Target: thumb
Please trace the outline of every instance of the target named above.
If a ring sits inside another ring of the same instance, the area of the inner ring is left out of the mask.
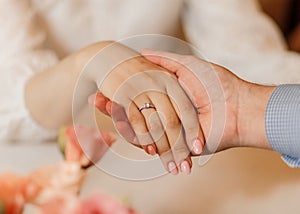
[[[178,72],[179,72],[185,69],[185,62],[186,56],[184,55],[180,55],[173,53],[161,51],[157,51],[149,49],[142,49],[141,54],[142,55],[148,60],[155,64],[156,64],[166,69],[171,72],[176,74],[178,77]]]
[[[156,51],[149,49],[144,49],[140,52],[146,59],[176,74],[180,84],[186,93],[191,99],[196,107],[203,106],[198,102],[202,100],[201,97],[207,94],[203,93],[199,93],[201,88],[202,82],[201,84],[200,78],[195,74],[197,74],[190,69],[191,65],[195,67],[199,65],[200,66],[193,69],[195,70],[201,68],[202,62],[193,56],[187,55],[181,55],[173,53],[161,51]]]
[[[110,116],[110,112],[108,110],[108,106],[112,105],[111,104],[111,100],[103,95],[102,93],[97,93],[90,95],[88,98],[88,103],[96,107],[98,110],[107,115]]]

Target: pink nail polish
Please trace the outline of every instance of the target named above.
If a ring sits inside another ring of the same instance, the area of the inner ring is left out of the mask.
[[[192,149],[194,153],[199,155],[200,153],[201,155],[202,149],[202,145],[200,140],[199,139],[195,139],[192,144]]]
[[[153,146],[152,145],[148,145],[150,146],[147,146],[147,150],[148,154],[153,155],[157,154],[156,153],[156,152]]]
[[[176,175],[178,174],[178,171],[175,163],[173,162],[169,162],[168,165],[168,169],[171,174]]]
[[[90,105],[94,105],[95,100],[97,96],[97,94],[93,94],[88,97],[88,102]]]
[[[189,175],[191,173],[191,169],[189,163],[187,161],[183,161],[181,164],[181,171],[186,174]]]

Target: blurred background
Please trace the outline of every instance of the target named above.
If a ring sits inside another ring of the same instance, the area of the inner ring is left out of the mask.
[[[298,0],[259,0],[264,11],[272,18],[273,18],[280,28],[288,42],[290,49],[295,51],[300,52],[300,1]]]
[[[247,148],[241,148],[223,152],[215,155],[208,163],[200,167],[198,163],[198,158],[194,158],[193,174],[189,176],[182,175],[178,176],[166,175],[156,179],[151,179],[144,181],[130,181],[117,178],[95,167],[88,169],[89,175],[81,192],[81,198],[97,192],[102,192],[120,198],[125,198],[141,213],[154,214],[209,213],[215,214],[250,213],[299,213],[300,183],[300,170],[288,167],[280,158],[280,153]],[[1,142],[0,157],[0,172],[8,170],[23,174],[28,174],[33,170],[46,164],[52,164],[63,159],[55,142],[38,142],[19,143]],[[278,25],[286,39],[290,50],[300,52],[300,0],[260,0],[262,8]],[[120,138],[118,143],[113,146],[113,150],[121,154],[128,154],[132,157],[143,159],[148,157],[141,151],[134,148]],[[93,40],[84,40],[81,44],[80,36],[89,38],[90,33],[73,35],[72,36],[73,42],[69,52],[81,45]],[[264,79],[258,69],[256,79],[263,82],[270,77],[269,73]],[[109,120],[102,119],[101,123],[106,127],[111,127]],[[70,40],[68,33],[69,28],[63,26],[62,33],[68,32],[65,42]],[[256,70],[260,61],[254,61],[253,66],[249,70]],[[63,17],[74,17],[62,11]],[[295,66],[292,62],[296,61],[288,61],[284,66],[290,63],[291,68]],[[27,214],[33,213],[30,207],[25,210]],[[276,63],[269,71],[279,68]],[[246,63],[242,61],[239,65],[249,67]],[[126,29],[115,27],[126,34]],[[225,54],[218,49],[216,53]],[[288,75],[282,74],[279,79]],[[102,20],[104,24],[110,20]],[[52,42],[58,46],[63,44]],[[118,10],[113,11],[119,16]],[[52,28],[60,25],[55,23]],[[164,31],[169,32],[163,25]],[[151,24],[145,25],[149,29]],[[159,29],[154,33],[161,33]],[[277,61],[273,57],[270,61]],[[128,35],[135,33],[129,31]],[[49,33],[48,37],[55,35]],[[245,61],[251,61],[246,57]],[[166,17],[164,22],[169,21]],[[77,3],[81,1],[72,0]],[[294,59],[299,57],[293,55]],[[95,11],[99,13],[97,7]],[[267,68],[262,66],[262,70]],[[135,23],[131,24],[135,27]],[[177,16],[175,22],[177,23]]]

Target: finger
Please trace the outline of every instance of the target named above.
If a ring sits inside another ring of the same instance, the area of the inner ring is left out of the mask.
[[[112,118],[115,123],[117,130],[122,137],[127,141],[135,145],[136,146],[144,148],[144,149],[147,153],[152,155],[156,154],[156,150],[155,145],[150,146],[144,146],[146,145],[141,146],[136,138],[136,135],[132,127],[129,122],[125,111],[123,107],[114,102],[111,101],[107,98],[101,93],[98,93],[91,95],[88,100],[91,104],[93,103],[95,107],[103,113],[104,113],[109,116],[112,116]]]
[[[88,99],[88,102],[93,105],[100,111],[105,114],[112,117],[113,120],[115,124],[115,126],[118,132],[125,140],[138,146],[139,146],[137,142],[135,142],[136,138],[136,136],[129,122],[125,111],[124,108],[116,103],[111,101],[101,93],[96,93],[91,95],[90,95]]]
[[[159,155],[162,163],[166,170],[172,173],[173,174],[178,174],[177,166],[173,156],[169,142],[169,140],[166,134],[162,123],[158,113],[157,114],[156,109],[152,108],[147,108],[149,109],[143,109],[141,112],[145,118],[146,124],[153,140],[155,143],[157,152]]]
[[[148,60],[162,67],[167,69],[169,71],[176,73],[184,68],[185,68],[184,64],[187,58],[186,56],[168,52],[160,51],[156,51],[148,49],[143,49],[141,52],[142,55]]]
[[[89,103],[94,103],[95,107],[101,111],[102,112],[109,116],[111,116],[115,124],[115,126],[120,135],[127,141],[135,145],[136,146],[144,148],[144,149],[147,153],[152,155],[156,154],[156,150],[155,145],[150,146],[141,146],[138,142],[136,135],[131,125],[128,120],[126,113],[123,107],[114,102],[111,101],[107,98],[101,93],[97,93],[92,95],[89,97]]]
[[[167,84],[167,92],[180,119],[184,129],[186,141],[189,149],[193,155],[199,155],[202,153],[205,142],[205,139],[202,128],[198,119],[198,113],[191,101],[181,87],[177,86],[179,85],[175,83],[173,84]]]
[[[171,148],[170,148],[168,143],[165,142],[168,142],[168,138],[164,134],[161,138],[156,141],[156,145],[157,151],[159,155],[161,161],[163,165],[166,170],[174,175],[177,175],[179,171],[176,162],[174,161],[174,157]]]
[[[156,153],[156,147],[147,126],[145,119],[143,115],[139,110],[139,106],[145,105],[143,104],[138,104],[134,102],[132,102],[129,108],[128,119],[136,135],[136,140],[139,144],[148,154],[155,155]],[[147,98],[143,100],[147,100]]]
[[[88,103],[94,106],[100,111],[105,114],[109,116],[109,112],[108,114],[106,107],[110,102],[111,104],[111,101],[101,93],[97,93],[90,95],[88,98]]]
[[[155,153],[155,149],[153,149],[153,145],[150,149],[145,145],[140,144],[133,127],[132,127],[131,123],[130,123],[124,108],[120,105],[114,102],[110,102],[107,106],[107,112],[111,115],[112,119],[114,122],[116,129],[120,136],[121,136],[128,142],[132,144],[137,147],[142,148],[149,154],[154,155]]]
[[[159,93],[149,93],[149,97],[155,105],[159,117],[161,121],[165,121],[163,122],[164,128],[168,141],[170,145],[175,162],[179,169],[187,174],[191,173],[190,172],[191,166],[190,152],[187,146],[182,127],[182,125],[172,104],[170,100],[166,95]]]
[[[204,102],[208,99],[206,89],[203,85],[203,80],[208,78],[207,73],[213,74],[215,69],[211,63],[206,62],[200,58],[194,56],[188,55],[180,55],[173,53],[166,52],[160,51],[155,51],[148,49],[144,49],[142,52],[147,59],[154,63],[159,65],[164,68],[176,75],[181,85],[184,89],[193,99],[194,103],[197,103],[199,108],[200,107],[208,105],[209,104]],[[201,91],[203,93],[198,93]],[[196,102],[198,99],[198,103]]]
[[[194,115],[198,113],[197,111],[191,112],[191,101],[187,98],[187,94],[180,87],[179,89],[178,84],[167,84],[167,90],[169,95],[173,98],[172,102],[178,104],[180,115],[185,132],[187,140],[189,147],[194,155],[198,155],[202,153],[205,143],[205,139],[201,125],[195,125],[199,123],[197,114],[196,118]],[[205,96],[207,95],[199,95],[194,88],[189,87],[188,82],[193,85],[197,85],[201,86],[201,82],[197,78],[190,76],[193,73],[185,72],[190,70],[185,66],[188,64],[192,64],[196,57],[189,56],[185,56],[167,52],[159,51],[155,51],[148,49],[143,49],[142,53],[146,58],[154,63],[159,65],[173,72],[178,76],[180,80],[189,80],[183,82],[189,94],[193,99],[194,103],[197,97]],[[206,100],[204,99],[197,99],[200,100]]]
[[[137,138],[136,140],[136,135],[128,119],[124,108],[120,105],[114,102],[111,102],[107,107],[107,111],[111,116],[112,119],[119,134],[128,142],[138,145]]]

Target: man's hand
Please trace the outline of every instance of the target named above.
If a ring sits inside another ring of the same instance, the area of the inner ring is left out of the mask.
[[[221,100],[225,101],[225,125],[220,143],[216,151],[221,151],[232,147],[247,146],[265,148],[270,148],[267,139],[265,131],[265,123],[264,118],[266,106],[274,87],[262,86],[257,85],[244,81],[223,67],[207,62],[194,56],[184,56],[165,52],[145,50],[142,53],[146,59],[158,65],[163,67],[176,75],[181,85],[191,97],[194,103],[198,107],[199,119],[206,140],[208,137],[211,129],[212,121],[212,102],[222,105]],[[219,99],[213,94],[208,95],[209,87],[217,87],[216,83],[212,78],[211,83],[209,78],[210,72],[214,72],[216,76],[219,80],[217,84],[220,84],[223,90],[224,99]],[[194,71],[190,71],[191,67]]]

